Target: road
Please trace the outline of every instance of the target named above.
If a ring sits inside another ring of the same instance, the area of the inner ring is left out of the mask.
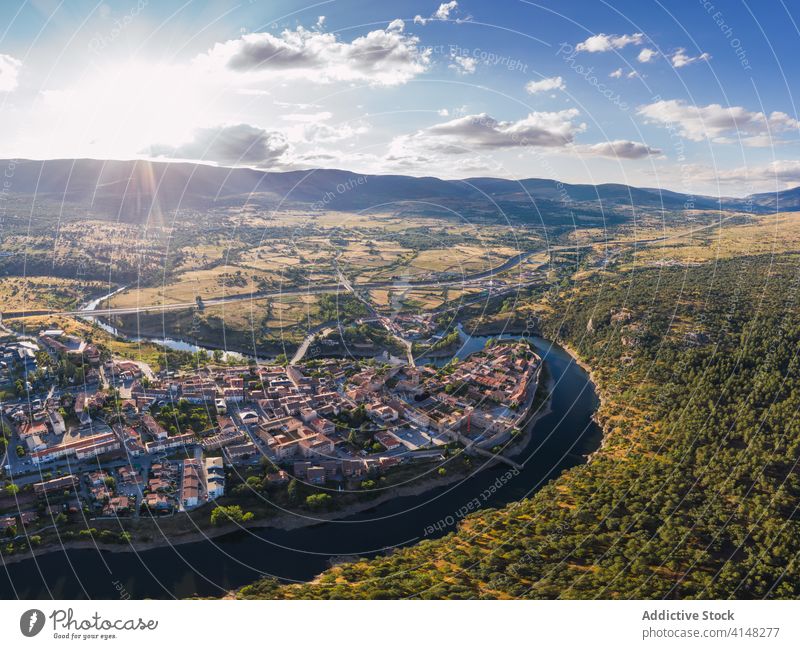
[[[670,241],[690,236],[709,229],[718,227],[731,218],[735,218],[739,214],[732,214],[714,223],[677,234],[633,241],[627,240],[617,240],[601,241],[582,244],[556,246],[518,253],[497,267],[457,278],[442,280],[396,280],[364,283],[353,286],[345,277],[344,287],[351,292],[388,288],[395,290],[414,288],[460,286],[480,281],[511,269],[523,262],[533,255],[544,252],[564,252],[590,248],[598,245],[617,246],[637,246]],[[2,319],[7,320],[35,316],[50,316],[107,317],[117,315],[131,315],[149,312],[164,312],[196,308],[196,300],[192,301],[100,309],[86,308],[70,311],[27,311],[2,313]],[[208,307],[241,302],[269,299],[291,296],[342,292],[341,276],[339,283],[327,284],[269,292],[256,292],[204,299],[203,304]]]
[[[314,328],[310,331],[296,351],[290,362],[290,364],[294,365],[300,362],[306,354],[309,347],[313,341],[318,335],[322,338],[324,338],[331,334],[336,329],[328,325],[321,325]]]
[[[397,289],[454,286],[477,282],[512,268],[540,250],[519,253],[495,268],[449,280],[422,280],[370,282],[353,286],[349,283],[324,284],[302,288],[295,288],[270,292],[256,292],[204,299],[203,303],[206,307],[255,300],[271,299],[289,296],[342,292],[343,285],[347,291],[389,288]],[[197,301],[189,301],[161,304],[139,305],[132,307],[102,308],[87,308],[70,311],[41,311],[7,312],[2,314],[3,320],[7,320],[35,316],[107,317],[117,315],[129,315],[148,312],[163,312],[187,309],[197,307]],[[572,251],[573,246],[563,248]]]
[[[413,354],[413,344],[401,336],[391,325],[390,321],[384,316],[378,313],[371,301],[363,297],[354,287],[338,266],[338,262],[335,261],[336,272],[340,282],[353,296],[365,305],[373,316],[386,330],[390,335],[402,344],[406,351],[408,366],[415,367],[415,362]],[[520,258],[514,263],[519,263],[524,257],[523,255],[528,256],[533,253],[524,253],[515,257]],[[513,260],[509,260],[503,265],[509,268],[513,266],[507,266]]]

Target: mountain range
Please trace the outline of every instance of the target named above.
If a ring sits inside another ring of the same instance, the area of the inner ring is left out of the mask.
[[[6,198],[23,197],[81,205],[126,220],[135,220],[155,209],[165,212],[179,208],[204,209],[214,206],[235,206],[249,203],[278,208],[309,207],[330,210],[390,209],[400,204],[434,212],[473,206],[480,210],[527,208],[534,204],[537,210],[570,208],[573,204],[585,210],[613,210],[624,208],[682,210],[688,205],[698,209],[721,209],[760,212],[800,210],[800,187],[775,193],[756,194],[742,198],[695,196],[673,191],[609,183],[596,185],[563,183],[550,179],[533,178],[521,180],[481,177],[456,180],[398,175],[364,175],[337,169],[271,172],[247,168],[229,168],[192,163],[137,160],[129,161],[108,161],[89,159],[41,160],[3,160]]]

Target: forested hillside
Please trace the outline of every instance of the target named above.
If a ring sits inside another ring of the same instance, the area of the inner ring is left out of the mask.
[[[800,499],[800,427],[797,416],[800,405],[800,326],[798,256],[744,257],[721,263],[684,268],[638,270],[574,286],[550,301],[552,316],[542,324],[546,335],[567,342],[591,367],[604,402],[598,415],[607,435],[604,444],[589,463],[571,470],[527,500],[506,508],[470,515],[453,534],[374,559],[336,566],[308,585],[279,585],[269,578],[241,590],[239,598],[782,598],[800,597],[800,526],[797,509]]]

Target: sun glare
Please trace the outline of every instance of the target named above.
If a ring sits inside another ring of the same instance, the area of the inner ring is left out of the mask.
[[[118,157],[141,156],[154,143],[173,145],[185,140],[198,125],[201,114],[205,120],[209,110],[213,113],[214,97],[188,67],[138,61],[131,61],[120,64],[107,63],[66,90],[46,90],[41,92],[41,100],[54,116],[53,137],[46,144],[57,154],[60,150],[82,151],[84,155]]]

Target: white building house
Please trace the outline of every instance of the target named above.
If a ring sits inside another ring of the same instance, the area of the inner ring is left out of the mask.
[[[209,457],[205,459],[205,468],[207,488],[206,490],[208,499],[211,500],[218,498],[224,495],[225,479],[223,461],[221,457]]]

